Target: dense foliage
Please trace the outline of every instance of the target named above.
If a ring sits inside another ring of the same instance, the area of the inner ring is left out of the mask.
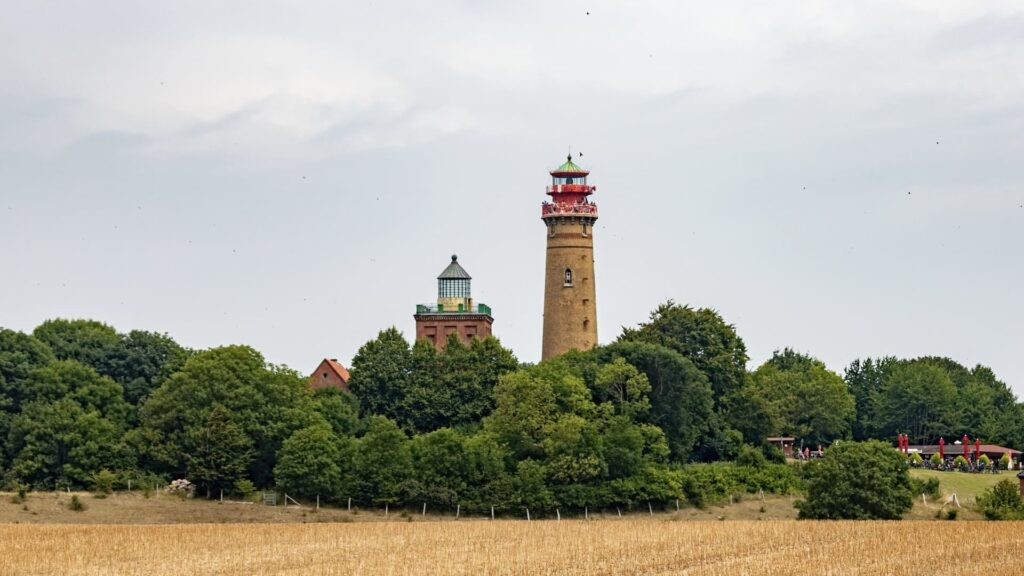
[[[901,455],[892,449],[890,444],[878,441],[860,442],[844,442],[831,447],[822,458],[806,465],[804,472],[807,484],[807,499],[796,503],[800,518],[811,519],[899,519],[901,515],[912,507],[912,489],[908,469]]]
[[[1018,482],[1008,479],[1004,479],[987,490],[978,498],[977,505],[980,512],[989,520],[1024,520],[1024,498],[1020,494]]]
[[[1024,412],[1009,389],[986,367],[967,369],[946,358],[857,360],[841,378],[812,356],[785,349],[749,373],[744,342],[716,311],[678,306],[670,301],[658,307],[647,322],[625,330],[615,343],[524,366],[493,337],[464,344],[452,337],[442,352],[424,341],[411,345],[396,328],[387,329],[361,347],[351,363],[350,392],[331,388],[312,391],[305,375],[269,363],[254,349],[236,345],[196,351],[184,349],[165,334],[137,331],[123,334],[95,320],[49,320],[30,334],[0,329],[0,482],[3,486],[103,488],[187,478],[202,496],[279,487],[291,495],[368,506],[426,505],[430,508],[544,514],[556,510],[674,506],[678,500],[701,506],[748,494],[808,492],[800,514],[811,517],[893,517],[900,512],[903,494],[931,488],[906,484],[889,445],[842,443],[827,450],[825,458],[808,466],[806,477],[784,462],[778,449],[764,444],[768,435],[791,435],[810,445],[907,433],[917,442],[964,433],[1013,446],[1024,446]],[[881,478],[889,483],[889,492],[860,493]]]
[[[982,438],[985,442],[1013,447],[1024,447],[1024,405],[1020,404],[1008,386],[997,378],[991,369],[981,365],[969,369],[947,358],[926,357],[910,360],[887,358],[854,361],[846,370],[845,379],[855,399],[856,413],[853,429],[853,439],[891,438],[900,433],[909,434],[911,443],[934,443],[940,436],[949,441],[965,436]]]

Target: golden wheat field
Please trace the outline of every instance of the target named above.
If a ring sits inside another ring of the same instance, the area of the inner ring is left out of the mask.
[[[378,522],[326,524],[42,525],[0,525],[0,574],[23,575],[305,575],[424,575],[549,574],[582,575],[623,574],[766,575],[799,574],[931,575],[938,574],[1018,574],[1024,553],[1024,523],[946,522],[814,522],[778,521],[684,522],[647,519],[614,521]],[[941,554],[927,551],[941,547]]]

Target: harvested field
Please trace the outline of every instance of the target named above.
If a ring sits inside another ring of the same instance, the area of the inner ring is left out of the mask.
[[[944,522],[820,522],[774,521],[686,522],[654,519],[597,521],[383,522],[328,524],[43,525],[0,525],[0,574],[34,575],[101,574],[142,575],[249,575],[253,574],[322,575],[556,574],[585,575],[614,574],[866,574],[1018,574],[1019,555],[1024,546],[1024,523]],[[923,549],[932,544],[963,548],[964,554],[927,561]]]

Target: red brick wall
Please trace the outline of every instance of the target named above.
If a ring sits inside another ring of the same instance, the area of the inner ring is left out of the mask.
[[[486,315],[481,314],[439,315],[416,315],[416,340],[425,339],[433,343],[438,350],[442,350],[446,344],[449,333],[456,333],[461,342],[468,345],[471,339],[475,337],[482,339],[492,334],[492,327],[493,319]]]

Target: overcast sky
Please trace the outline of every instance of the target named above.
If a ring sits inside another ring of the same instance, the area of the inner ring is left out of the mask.
[[[540,359],[545,228],[538,216],[549,174],[571,148],[591,174],[601,212],[595,240],[599,338],[608,343],[665,299],[718,310],[748,344],[752,369],[786,345],[817,356],[838,373],[855,357],[945,355],[969,366],[982,362],[1024,396],[1024,6],[1019,1],[575,2],[437,0],[430,2],[19,2],[3,0],[0,54],[0,326],[28,331],[49,317],[96,318],[118,328],[164,331],[191,348],[245,342],[272,361],[310,372],[323,356],[349,363],[359,346],[392,324],[411,337],[415,305],[436,300],[436,278],[454,252],[473,277],[474,298],[493,307],[495,334],[525,362]]]

